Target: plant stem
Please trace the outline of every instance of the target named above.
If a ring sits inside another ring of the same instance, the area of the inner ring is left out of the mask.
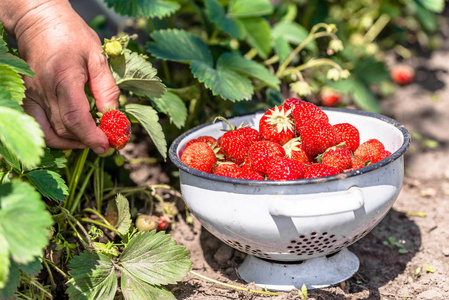
[[[97,205],[96,208],[101,215],[103,199],[104,175],[104,171],[103,173],[104,167],[104,159],[101,159],[99,166],[96,167],[94,173],[94,191]]]
[[[74,171],[71,175],[71,179],[69,185],[69,194],[67,199],[65,202],[64,207],[72,212],[74,207],[73,203],[72,203],[76,193],[75,193],[78,183],[79,180],[81,176],[83,169],[85,163],[90,149],[89,148],[85,148],[78,156]]]
[[[83,218],[79,219],[83,222],[86,222],[94,224],[100,226],[104,227],[114,232],[120,236],[121,236],[121,234],[118,230],[111,226],[94,220],[86,218]]]
[[[72,207],[71,205],[70,210],[71,214],[73,214],[75,210],[75,209],[78,205],[81,198],[84,193],[86,187],[90,180],[90,178],[93,172],[98,164],[99,157],[97,157],[94,163],[94,166],[90,169],[83,182],[77,194],[77,196],[73,202]]]
[[[69,278],[69,275],[68,275],[54,264],[53,262],[45,258],[43,258],[43,262],[47,265],[49,264],[57,271],[66,278]]]
[[[268,295],[275,295],[275,296],[284,294],[285,293],[278,292],[262,291],[254,290],[229,284],[225,283],[212,279],[200,274],[190,270],[190,273],[196,276],[211,282],[227,287],[238,290],[244,291],[261,294]]]
[[[52,289],[55,289],[56,288],[56,284],[53,277],[52,273],[46,259],[43,256],[42,261],[47,270],[49,278],[50,278],[51,285]]]

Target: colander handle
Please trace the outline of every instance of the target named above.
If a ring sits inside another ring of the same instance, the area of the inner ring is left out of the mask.
[[[333,214],[357,210],[363,207],[365,203],[362,190],[358,186],[354,186],[345,191],[326,193],[316,193],[308,195],[301,195],[301,201],[298,201],[298,195],[291,195],[291,197],[286,197],[286,195],[272,200],[269,206],[269,213],[274,216],[295,217],[299,217],[316,216]]]

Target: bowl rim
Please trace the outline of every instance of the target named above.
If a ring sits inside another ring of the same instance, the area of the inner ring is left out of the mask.
[[[401,131],[404,139],[400,148],[386,158],[380,161],[362,168],[334,175],[323,177],[307,179],[287,180],[278,181],[272,180],[252,180],[233,178],[216,175],[200,171],[190,167],[181,162],[177,154],[177,149],[182,140],[193,132],[210,125],[215,124],[211,121],[197,126],[185,132],[176,138],[170,146],[169,151],[169,158],[180,170],[197,177],[223,183],[256,186],[280,186],[303,185],[341,180],[346,178],[360,175],[371,172],[375,170],[383,167],[389,164],[403,156],[410,144],[410,133],[401,123],[387,116],[376,113],[354,109],[330,107],[319,107],[325,111],[331,111],[347,113],[374,118],[392,125]],[[255,112],[255,113],[233,117],[228,119],[229,120],[257,114],[262,112]]]

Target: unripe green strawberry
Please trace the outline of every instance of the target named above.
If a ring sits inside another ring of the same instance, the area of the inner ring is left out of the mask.
[[[99,128],[105,133],[108,138],[110,146],[117,150],[123,149],[130,139],[131,135],[131,124],[130,122],[123,113],[117,110],[110,110],[103,114],[100,120],[100,124]]]
[[[190,144],[189,147],[185,148],[181,156],[181,161],[185,164],[195,169],[208,173],[212,173],[216,165],[217,161],[216,155],[210,146],[205,142],[200,141]]]
[[[136,228],[140,231],[151,231],[157,229],[159,221],[157,216],[152,215],[140,214],[142,215],[138,215],[138,216],[135,223]]]
[[[109,56],[114,57],[119,55],[122,53],[123,47],[120,41],[116,40],[106,40],[104,46],[103,45],[104,50],[108,57]]]

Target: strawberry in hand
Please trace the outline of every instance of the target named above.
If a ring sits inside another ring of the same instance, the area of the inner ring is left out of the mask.
[[[100,120],[100,124],[99,128],[105,133],[108,138],[111,147],[117,150],[123,149],[130,139],[131,135],[131,123],[123,113],[117,110],[110,110],[103,114]]]

